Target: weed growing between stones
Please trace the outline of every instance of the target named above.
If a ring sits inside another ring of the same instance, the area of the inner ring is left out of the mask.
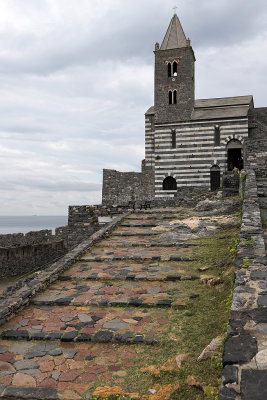
[[[255,246],[256,244],[254,240],[250,239],[243,239],[241,242],[242,245],[250,245]]]
[[[246,256],[243,260],[243,264],[242,264],[241,268],[246,268],[244,269],[249,268],[250,264],[249,260]]]
[[[265,218],[263,209],[266,210],[266,208],[262,207],[261,211],[260,209],[261,215],[261,220],[263,228],[263,229],[267,229],[267,223],[266,218]]]

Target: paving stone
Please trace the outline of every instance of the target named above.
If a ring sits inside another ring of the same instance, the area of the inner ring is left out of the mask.
[[[54,356],[58,356],[62,354],[63,354],[63,352],[60,348],[56,348],[56,349],[49,351],[49,355]]]
[[[199,298],[199,294],[191,294],[190,293],[189,298],[194,299]]]
[[[64,348],[63,350],[64,356],[65,354],[68,359],[73,359],[77,353],[77,350],[76,350],[69,348]]]
[[[257,368],[260,370],[267,370],[267,349],[263,350],[262,350],[256,354],[255,361],[256,359]]]
[[[43,332],[37,332],[39,333],[34,333],[31,335],[31,339],[34,340],[44,340],[48,338],[48,334]]]
[[[223,385],[225,385],[231,383],[238,383],[238,368],[232,365],[226,365],[223,370],[222,375],[222,381]]]
[[[248,334],[240,334],[239,336],[233,337],[228,338],[225,343],[223,355],[223,362],[227,364],[243,363],[248,362],[256,355],[257,351],[257,342],[255,338]]]
[[[73,317],[62,317],[59,319],[63,322],[69,322],[73,320]]]
[[[4,346],[0,345],[0,354],[2,354],[6,352],[7,350],[8,352],[8,347],[6,346]]]
[[[81,333],[77,338],[76,341],[79,342],[87,342],[91,341],[92,338],[90,334],[85,333]]]
[[[20,326],[24,327],[22,326],[27,326],[29,321],[29,319],[25,319],[21,321],[20,320],[20,324],[19,322]]]
[[[40,352],[42,351],[36,352],[37,351],[33,351],[31,352],[27,352],[29,353],[25,354],[25,359],[31,359],[37,357],[42,357],[46,355],[46,352]]]
[[[13,386],[24,387],[36,387],[36,383],[35,379],[31,376],[26,374],[20,373],[16,373],[13,378],[12,383]]]
[[[85,323],[92,322],[92,318],[86,314],[78,314],[78,317],[80,321]]]
[[[30,340],[29,334],[28,331],[24,331],[20,330],[21,331],[13,330],[9,330],[2,332],[1,336],[3,338],[1,339],[14,340]]]
[[[150,287],[152,288],[148,288],[147,291],[149,294],[156,294],[160,293],[161,290],[160,287]]]
[[[115,331],[121,330],[128,329],[129,325],[120,319],[118,318],[116,318],[112,320],[105,323],[103,326],[104,329],[109,329]]]
[[[267,399],[267,370],[253,370],[249,369],[247,370],[242,370],[241,379],[241,394],[242,400],[262,400]]]
[[[16,371],[14,367],[9,363],[4,361],[0,361],[0,371],[7,371],[14,372]]]
[[[99,331],[94,335],[93,340],[97,342],[107,342],[111,341],[113,337],[113,333],[108,331]]]
[[[238,393],[232,389],[223,386],[220,388],[219,399],[220,400],[238,400]],[[251,398],[250,400],[252,400]]]
[[[16,370],[29,369],[34,369],[39,367],[39,365],[35,362],[30,360],[24,359],[26,360],[21,360],[14,363],[14,368],[15,366]]]
[[[61,371],[53,371],[51,376],[52,376],[53,379],[57,381],[60,375],[61,375]]]
[[[27,369],[23,370],[18,371],[23,374],[26,374],[32,376],[36,376],[40,374],[42,372],[38,369]]]
[[[16,387],[11,386],[6,388],[4,391],[6,398],[22,400],[34,399],[35,400],[57,400],[59,399],[58,394],[56,390],[51,388],[36,388],[30,387],[32,388],[20,387],[16,388]]]
[[[78,335],[78,331],[74,330],[69,332],[68,332],[64,334],[61,338],[62,343],[63,342],[67,342],[74,341],[74,340],[77,336]]]
[[[267,305],[267,295],[262,295],[258,297],[258,301],[257,301],[259,306],[262,307],[266,307]]]

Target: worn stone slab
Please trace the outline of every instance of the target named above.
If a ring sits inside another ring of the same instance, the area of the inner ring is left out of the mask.
[[[260,370],[262,371],[249,369],[247,370],[242,370],[241,381],[241,392],[242,400],[263,400],[267,399],[267,370]]]
[[[244,333],[237,336],[228,338],[225,343],[223,355],[223,363],[228,364],[243,363],[248,362],[256,355],[258,350],[257,346],[257,342],[255,338],[248,334]]]
[[[57,400],[59,399],[58,394],[56,390],[51,388],[33,388],[19,387],[7,386],[1,394],[1,390],[0,393],[2,398],[6,399],[11,398],[9,399],[32,400]]]

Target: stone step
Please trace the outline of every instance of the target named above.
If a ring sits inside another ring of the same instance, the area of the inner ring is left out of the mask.
[[[118,226],[120,227],[116,228],[112,234],[112,236],[115,235],[121,235],[126,233],[128,235],[134,236],[148,235],[146,234],[151,235],[159,235],[166,232],[166,229],[162,227],[157,226],[151,227],[146,227],[148,226],[143,227],[139,226],[138,227],[134,227]]]
[[[153,307],[184,307],[184,303],[181,297],[184,297],[177,285],[177,282],[144,282],[141,287],[139,282],[107,282],[101,281],[89,283],[85,283],[81,281],[73,281],[69,282],[59,281],[50,286],[47,290],[32,299],[33,305],[73,305],[78,306],[95,305],[100,307],[111,306],[130,306],[139,305]]]
[[[83,261],[92,262],[96,261],[97,262],[103,262],[111,260],[112,261],[138,261],[140,262],[152,260],[150,261],[179,261],[190,262],[195,261],[198,259],[197,258],[182,256],[171,256],[163,255],[162,257],[157,255],[153,256],[152,256],[148,254],[146,255],[140,256],[136,255],[132,255],[110,256],[84,256],[80,259]]]
[[[158,214],[153,213],[149,215],[149,214],[144,215],[140,214],[132,214],[126,217],[125,221],[138,220],[144,220],[148,221],[152,219],[154,219],[158,221],[170,220],[179,218],[179,214],[178,213],[166,214],[162,214],[158,213]]]
[[[124,261],[118,261],[115,263],[109,260],[106,260],[101,262],[92,262],[80,261],[76,263],[67,271],[60,275],[58,279],[62,281],[71,280],[103,280],[108,281],[112,280],[151,281],[168,281],[191,280],[199,279],[199,272],[197,268],[201,266],[199,263],[179,262],[175,261],[167,262],[152,262],[150,259],[142,262],[136,262],[129,259],[127,263]]]
[[[63,342],[82,342],[86,341],[103,342],[113,342],[122,343],[126,342],[151,344],[163,340],[168,332],[170,317],[172,309],[167,308],[163,309],[127,307],[127,309],[117,307],[97,308],[89,306],[80,307],[76,306],[41,306],[31,305],[14,317],[2,328],[1,335],[2,340],[59,340]]]
[[[0,350],[1,373],[0,380],[0,398],[19,400],[29,399],[48,400],[90,398],[92,389],[97,381],[109,386],[114,386],[113,379],[120,379],[122,383],[130,367],[142,368],[149,364],[151,357],[151,346],[141,346],[137,344],[117,344],[109,343],[75,342],[71,343],[55,341],[49,342],[23,341],[15,342],[6,340],[1,343]]]
[[[198,248],[181,248],[176,246],[167,248],[165,247],[149,248],[145,247],[141,247],[135,248],[134,247],[128,248],[121,247],[112,249],[103,247],[96,247],[82,256],[80,260],[91,261],[100,261],[109,260],[113,261],[122,260],[140,260],[140,261],[148,259],[154,260],[179,261],[191,261],[195,260],[198,252]]]
[[[137,236],[133,241],[131,236],[127,237],[117,237],[119,236],[114,237],[112,237],[104,240],[96,244],[95,247],[127,247],[125,246],[132,247],[143,247],[170,247],[183,248],[185,249],[191,247],[198,247],[203,246],[200,244],[191,243],[185,242],[180,242],[168,240],[160,239],[156,236],[143,236],[141,237]]]
[[[155,231],[156,232],[149,232],[143,231],[145,232],[140,232],[136,233],[126,229],[127,230],[119,232],[114,232],[112,236],[115,237],[138,237],[155,236],[160,237],[160,233]],[[163,233],[162,231],[161,233]]]
[[[125,222],[120,225],[122,227],[141,227],[139,228],[145,227],[143,228],[150,227],[154,227],[158,226],[159,222],[156,221],[152,222],[136,221],[132,221],[134,222]]]
[[[160,215],[165,214],[177,214],[178,210],[178,208],[176,207],[153,207],[155,208],[144,210],[135,210],[134,214],[130,214],[132,215],[141,214],[145,215],[150,214]]]

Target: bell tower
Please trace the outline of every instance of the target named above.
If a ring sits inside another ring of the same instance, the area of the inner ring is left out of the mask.
[[[185,35],[177,14],[175,13],[172,18],[161,46],[157,42],[155,48],[155,77],[154,94],[155,116],[155,123],[169,123],[189,120],[194,107],[195,93],[195,81],[194,72],[195,56],[189,40]]]

